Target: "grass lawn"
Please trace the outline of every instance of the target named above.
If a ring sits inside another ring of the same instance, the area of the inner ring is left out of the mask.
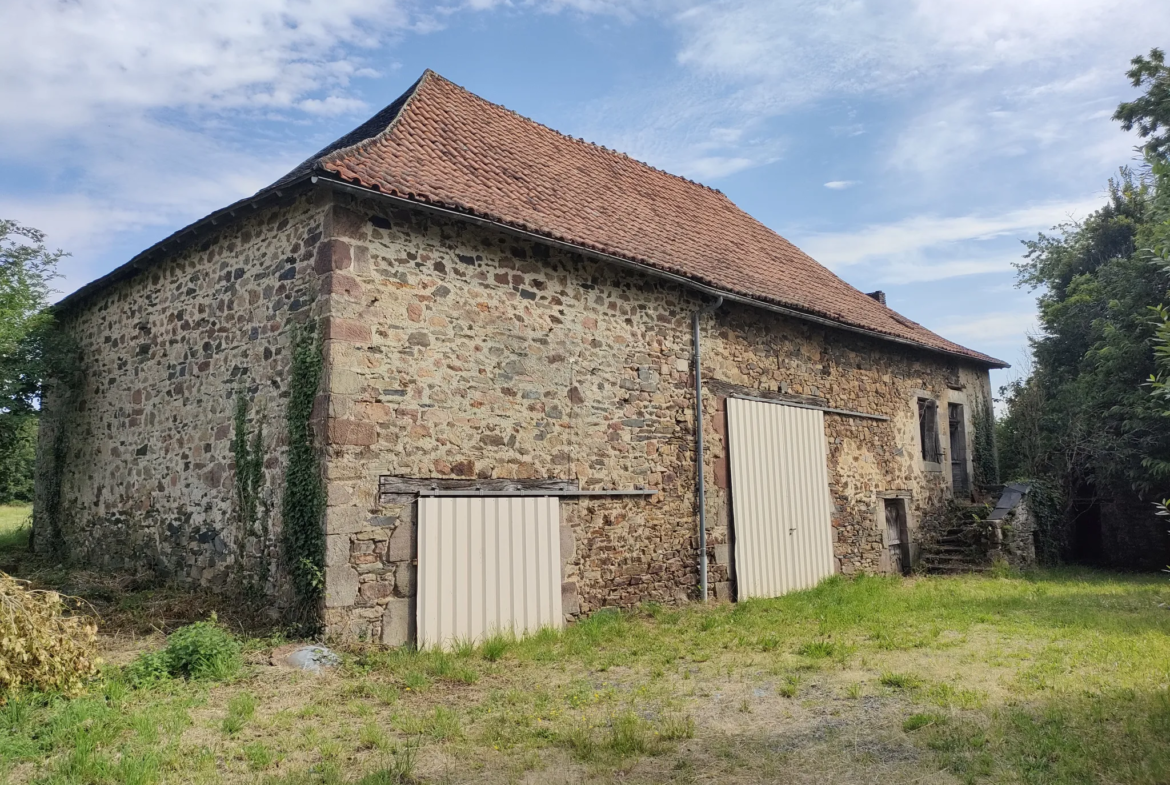
[[[24,546],[27,542],[30,520],[32,509],[31,505],[0,505],[0,550],[13,550]]]
[[[832,579],[816,589],[774,600],[598,614],[560,633],[547,632],[519,642],[500,639],[448,654],[349,649],[337,671],[316,677],[268,664],[279,638],[247,641],[248,667],[230,683],[171,681],[137,691],[127,686],[117,664],[162,643],[162,635],[141,633],[168,620],[150,616],[192,606],[162,588],[105,598],[107,675],[77,700],[20,698],[0,709],[0,781],[62,783],[242,782],[255,783],[533,782],[906,783],[1170,783],[1170,585],[1165,576],[1125,576],[1085,571],[1041,571],[1023,576]],[[68,578],[50,569],[39,580]]]

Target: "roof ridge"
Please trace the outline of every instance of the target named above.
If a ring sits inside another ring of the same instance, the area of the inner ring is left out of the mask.
[[[353,150],[370,140],[382,137],[387,130],[392,127],[402,115],[403,111],[423,81],[431,71],[427,69],[406,91],[351,131],[335,140],[313,154],[275,182],[261,189],[257,194],[266,192],[291,183],[313,172],[323,168],[323,163],[341,153]],[[374,127],[379,129],[373,132]]]
[[[328,161],[337,159],[347,153],[372,144],[386,137],[393,129],[406,112],[428,78],[443,78],[430,68],[426,68],[421,76],[402,94],[393,102],[385,108],[379,114],[398,104],[397,110],[382,129],[373,135],[360,139],[349,145],[330,150],[326,153],[318,155],[315,161],[315,167],[320,168]]]
[[[724,198],[728,198],[721,190],[698,181],[659,168],[616,149],[611,149],[603,145],[589,141],[581,137],[574,137],[524,115],[501,104],[487,100],[473,91],[447,78],[429,68],[424,71],[424,79],[427,74],[450,85],[483,104],[508,113],[533,126],[546,130],[572,142],[630,161],[644,168],[699,187],[719,195]]]

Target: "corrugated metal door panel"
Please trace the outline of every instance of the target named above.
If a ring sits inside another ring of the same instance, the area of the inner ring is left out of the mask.
[[[727,405],[738,598],[778,596],[787,592],[811,587],[834,572],[827,458],[823,411],[731,398]]]
[[[448,647],[458,641],[479,641],[498,631],[523,635],[547,626],[562,627],[560,545],[560,504],[556,497],[424,497],[419,500],[419,575],[417,605],[418,646],[423,647]]]

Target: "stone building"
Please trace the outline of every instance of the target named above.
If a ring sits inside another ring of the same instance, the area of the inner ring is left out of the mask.
[[[712,597],[736,599],[737,559],[789,546],[764,541],[802,511],[755,512],[786,479],[736,480],[771,463],[749,457],[798,449],[780,429],[777,443],[748,444],[770,426],[734,426],[727,411],[740,401],[813,418],[824,434],[803,446],[815,469],[797,490],[815,506],[812,576],[906,569],[913,563],[915,528],[949,497],[970,493],[973,432],[990,395],[988,370],[1004,363],[943,339],[852,287],[736,207],[722,193],[536,124],[427,72],[399,100],[271,186],[185,228],[59,303],[61,329],[76,343],[76,381],[59,383],[44,404],[35,546],[110,569],[148,570],[173,581],[228,590],[247,584],[285,607],[303,595],[331,632],[399,643],[412,635],[419,581],[419,497],[553,494],[559,505],[556,543],[560,613],[567,619],[605,607],[695,599],[704,585]],[[703,472],[697,473],[695,348],[701,355]],[[289,489],[293,474],[319,481],[318,491]],[[297,538],[284,504],[298,504]]]

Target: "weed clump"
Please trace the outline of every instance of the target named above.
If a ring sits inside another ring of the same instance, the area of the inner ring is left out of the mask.
[[[0,572],[0,706],[17,690],[28,688],[71,695],[79,693],[87,679],[96,673],[100,661],[96,654],[96,625],[87,617],[70,613],[65,600],[56,592],[31,589],[27,583]]]
[[[918,713],[911,716],[904,721],[902,725],[903,731],[908,733],[943,722],[943,718],[935,714],[927,713]]]
[[[559,741],[577,759],[583,762],[619,763],[625,759],[643,756],[656,756],[665,753],[673,742],[694,737],[695,725],[693,717],[682,715],[672,715],[664,718],[657,726],[630,710],[611,716],[603,734],[595,735],[592,725],[582,722],[559,734]]]
[[[225,734],[231,736],[239,733],[255,713],[257,702],[255,697],[249,693],[245,692],[232,698],[229,702],[227,715],[224,719],[221,727]]]
[[[895,689],[906,690],[911,690],[916,689],[921,686],[922,682],[918,677],[909,674],[905,674],[890,672],[884,672],[880,677],[879,682],[884,686]]]
[[[506,637],[500,634],[495,634],[484,641],[481,648],[481,652],[484,659],[490,662],[495,662],[501,659],[509,648],[511,641]]]
[[[805,643],[798,647],[797,653],[811,659],[822,659],[832,657],[841,653],[843,648],[831,640],[823,639],[816,639]]]
[[[142,687],[172,678],[224,681],[234,677],[242,666],[241,648],[239,642],[218,624],[214,614],[209,620],[188,625],[173,632],[168,638],[166,647],[158,651],[145,653],[127,667],[125,674],[128,682],[135,687]]]

